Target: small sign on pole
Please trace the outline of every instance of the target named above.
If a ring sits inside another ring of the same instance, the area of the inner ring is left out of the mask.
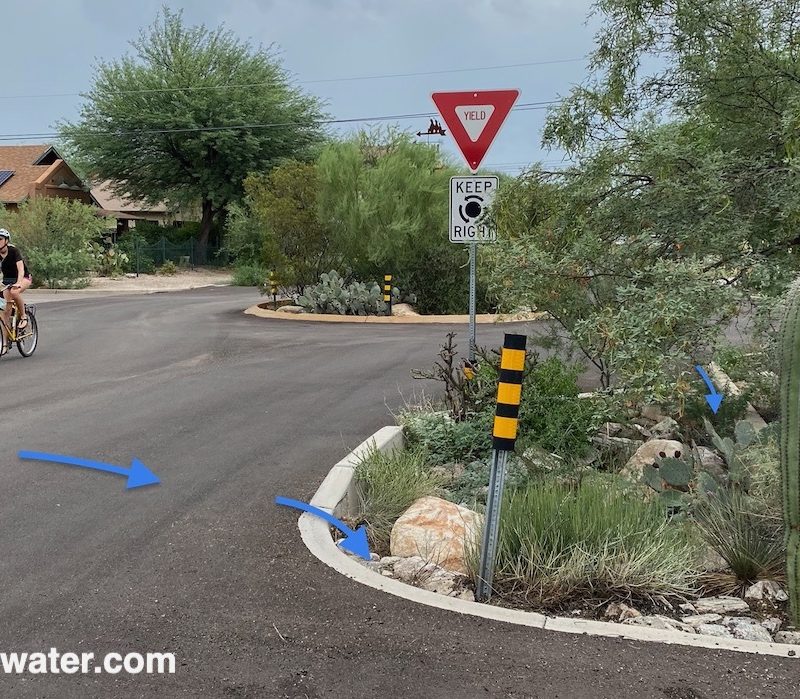
[[[499,530],[500,514],[507,467],[508,453],[514,450],[517,435],[519,410],[524,372],[527,339],[525,335],[505,334],[498,381],[496,413],[493,426],[493,449],[491,470],[476,592],[476,601],[487,601],[491,595]]]
[[[450,181],[450,192],[449,241],[455,243],[496,242],[496,230],[485,221],[485,213],[494,200],[499,184],[498,176],[453,176]]]

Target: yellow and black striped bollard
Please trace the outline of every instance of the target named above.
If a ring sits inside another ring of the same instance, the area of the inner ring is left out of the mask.
[[[383,299],[387,306],[387,315],[390,316],[392,315],[392,275],[387,273],[384,277],[384,292]]]
[[[270,292],[273,297],[273,302],[274,310],[277,310],[277,289],[278,291],[277,283],[274,276],[274,272],[270,272],[269,282],[270,284]]]
[[[498,386],[496,410],[493,427],[493,452],[479,570],[476,593],[476,600],[487,601],[491,594],[497,544],[499,532],[500,513],[507,467],[508,453],[514,449],[518,431],[518,422],[524,372],[527,336],[506,333],[502,350]]]

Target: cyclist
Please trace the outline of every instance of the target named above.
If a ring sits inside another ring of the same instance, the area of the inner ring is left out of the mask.
[[[23,330],[27,327],[28,321],[21,294],[32,284],[32,277],[18,248],[10,244],[11,234],[5,228],[0,228],[0,269],[2,273],[4,290],[3,297],[6,302],[2,315],[6,326],[9,322],[12,307],[9,302],[14,302],[17,308],[17,330]],[[0,355],[5,354],[10,349],[3,329],[2,345],[0,349]]]

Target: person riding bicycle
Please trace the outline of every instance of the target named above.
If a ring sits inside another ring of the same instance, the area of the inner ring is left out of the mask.
[[[2,316],[7,327],[12,309],[11,302],[17,306],[17,330],[23,330],[29,325],[22,298],[22,293],[32,284],[32,277],[18,248],[10,244],[11,234],[5,228],[0,228],[0,269],[2,273],[4,290],[3,297],[6,302]],[[2,347],[0,345],[0,355],[5,354],[9,348],[3,329]]]

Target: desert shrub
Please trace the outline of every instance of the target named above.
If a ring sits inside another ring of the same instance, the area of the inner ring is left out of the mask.
[[[571,457],[583,454],[589,445],[589,434],[598,421],[595,405],[590,400],[578,398],[579,390],[577,379],[583,369],[577,365],[569,365],[559,358],[554,356],[542,361],[533,363],[524,379],[520,412],[520,445],[523,450],[526,444],[534,444],[548,451]]]
[[[0,208],[0,226],[12,231],[12,243],[20,248],[29,266],[35,283],[42,284],[51,288],[85,285],[84,279],[94,263],[88,246],[91,240],[101,238],[108,224],[95,215],[95,209],[81,203],[60,198],[34,198],[22,204],[15,213]]]
[[[354,281],[347,284],[343,278],[334,270],[320,275],[320,282],[315,285],[306,287],[304,294],[298,297],[297,303],[304,308],[306,312],[314,313],[348,315],[381,315],[386,313],[387,307],[383,300],[383,290],[376,282],[366,283]]]
[[[129,264],[129,259],[127,253],[122,251],[119,246],[112,244],[110,236],[106,236],[102,242],[94,241],[89,242],[89,250],[93,260],[94,266],[94,271],[101,276],[112,277],[117,276],[125,272]]]
[[[160,275],[170,276],[175,274],[179,270],[174,262],[170,260],[166,260],[161,266],[157,268],[156,273]]]
[[[668,522],[663,508],[656,503],[644,502],[638,495],[624,491],[602,479],[585,479],[578,488],[569,488],[547,481],[532,482],[525,488],[508,492],[502,506],[494,585],[500,593],[519,595],[530,601],[547,605],[559,605],[576,598],[639,598],[654,594],[685,595],[693,591],[696,578],[693,564],[697,555],[695,545],[681,524]],[[475,551],[470,558],[473,566],[478,562]]]
[[[255,263],[248,264],[239,264],[234,269],[232,283],[235,286],[243,286],[252,287],[250,286],[262,287],[265,281],[268,277],[268,272],[262,265]]]
[[[355,483],[359,499],[359,511],[356,520],[367,525],[372,551],[387,553],[391,529],[395,521],[415,500],[435,493],[441,484],[441,478],[432,472],[428,464],[425,450],[417,448],[384,452],[372,448],[355,467]]]
[[[468,420],[456,421],[445,411],[405,410],[398,415],[398,422],[403,427],[407,442],[410,446],[424,449],[427,453],[429,462],[435,465],[441,465],[449,463],[467,463],[471,461],[488,459],[491,452],[492,415],[487,412],[481,413]]]
[[[760,579],[782,579],[785,574],[785,551],[782,522],[764,516],[758,502],[745,493],[735,488],[727,488],[719,491],[697,505],[694,511],[694,517],[705,540],[728,564],[738,580],[744,583],[753,583]]]

